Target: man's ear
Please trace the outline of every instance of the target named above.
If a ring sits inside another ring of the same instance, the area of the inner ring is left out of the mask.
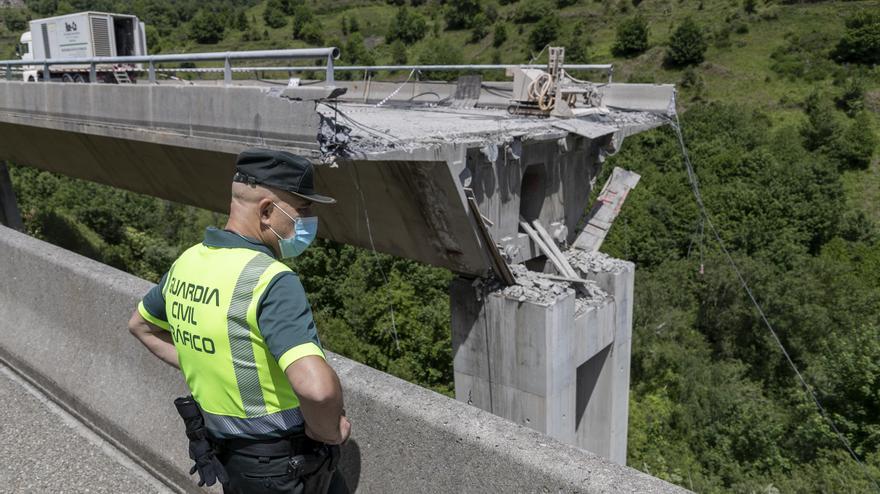
[[[258,210],[261,223],[268,223],[270,218],[273,211],[274,206],[271,199],[267,198],[264,198],[259,201],[258,205],[259,209]]]

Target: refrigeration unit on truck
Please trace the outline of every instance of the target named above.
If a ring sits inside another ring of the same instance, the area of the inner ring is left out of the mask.
[[[23,60],[57,60],[102,57],[140,56],[147,54],[145,26],[136,16],[130,15],[95,12],[84,12],[30,21],[30,31],[23,34],[20,40],[19,52]],[[96,66],[97,82],[125,83],[134,81],[134,73],[143,68],[138,64],[101,64]],[[71,82],[90,82],[90,68],[89,64],[77,65],[50,65],[50,76],[52,81]],[[42,66],[26,67],[23,76],[25,81],[38,81],[44,78]]]

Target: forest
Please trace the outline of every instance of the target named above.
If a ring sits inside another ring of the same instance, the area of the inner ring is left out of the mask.
[[[681,127],[716,237],[695,201],[676,134],[669,125],[625,140],[621,151],[606,162],[600,184],[617,165],[642,175],[612,229],[602,251],[637,265],[628,456],[628,465],[698,492],[876,492],[880,475],[880,129],[880,1],[741,0],[344,0],[207,0],[26,0],[21,7],[0,8],[0,58],[14,58],[13,46],[29,19],[85,10],[134,13],[146,22],[150,52],[163,53],[313,46],[340,46],[343,64],[521,63],[546,60],[547,44],[566,46],[567,62],[614,63],[616,81],[676,83]],[[453,272],[328,241],[320,241],[292,263],[306,287],[322,339],[328,349],[449,396],[453,390],[448,288]],[[206,226],[225,224],[222,215],[11,164],[12,180],[29,234],[155,282],[182,250],[199,241]],[[806,392],[720,246],[719,237],[809,388]],[[813,392],[860,462],[855,461],[813,402]],[[407,73],[385,73],[388,80],[405,80]],[[436,73],[435,78],[455,78],[456,74]]]

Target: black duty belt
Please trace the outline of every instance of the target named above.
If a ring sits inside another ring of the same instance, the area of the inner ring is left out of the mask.
[[[226,439],[218,442],[223,451],[243,455],[257,457],[284,457],[310,453],[319,448],[323,444],[308,438],[303,432],[282,438],[262,439]]]

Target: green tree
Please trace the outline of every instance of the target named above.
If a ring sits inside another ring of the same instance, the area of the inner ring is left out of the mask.
[[[0,18],[8,30],[19,34],[27,29],[28,23],[28,18],[23,10],[9,7],[6,8],[0,11]]]
[[[550,15],[555,14],[555,9],[552,3],[548,0],[523,0],[516,8],[513,14],[513,21],[519,24],[523,24],[536,22]]]
[[[247,16],[244,10],[239,10],[236,16],[235,23],[235,28],[240,31],[243,32],[247,31],[250,27]]]
[[[502,22],[496,24],[493,35],[493,46],[497,48],[501,47],[507,40],[508,36],[507,25]]]
[[[838,62],[871,65],[880,64],[880,13],[873,11],[863,11],[852,16],[846,20],[846,31],[835,47],[833,55]]]
[[[424,17],[420,14],[411,10],[404,6],[399,8],[395,16],[392,20],[386,34],[386,41],[389,42],[399,40],[408,45],[416,42],[422,39],[425,35],[427,31],[427,23]]]
[[[589,30],[587,24],[582,22],[576,24],[566,45],[566,49],[565,58],[567,62],[582,64],[589,63],[590,59],[590,49],[592,42],[588,34]]]
[[[615,42],[612,48],[613,54],[617,56],[631,57],[643,53],[648,47],[649,28],[646,20],[639,15],[637,15],[618,24]]]
[[[271,28],[280,28],[286,25],[288,21],[287,16],[284,10],[284,6],[280,0],[268,0],[263,15],[264,22]]]
[[[396,65],[403,65],[407,64],[408,56],[406,46],[403,42],[399,40],[395,40],[390,46],[392,63]]]
[[[682,67],[702,63],[707,46],[707,43],[700,27],[694,22],[692,18],[687,17],[674,32],[670,40],[665,60],[666,64],[673,67]]]
[[[553,14],[543,18],[536,23],[529,36],[529,46],[532,50],[537,51],[554,41],[558,39],[561,31],[561,22],[558,15]]]
[[[353,33],[348,38],[345,43],[342,55],[345,62],[355,65],[375,65],[375,60],[371,51],[366,48],[363,37],[361,33]]]
[[[190,37],[201,44],[215,44],[221,40],[225,32],[225,27],[219,14],[213,12],[201,10],[192,20],[190,27]]]
[[[461,64],[463,59],[463,55],[460,48],[447,40],[442,38],[430,38],[424,45],[418,56],[418,63],[428,65],[452,65]],[[459,71],[431,71],[426,74],[431,78],[437,80],[445,80],[447,81],[456,79],[459,75]]]
[[[293,7],[292,12],[293,17],[292,30],[292,35],[294,39],[299,39],[315,45],[322,43],[324,31],[323,27],[315,15],[314,11],[306,5],[304,4]]]
[[[482,11],[479,0],[448,0],[444,11],[447,27],[449,29],[467,29],[475,26],[477,17]]]
[[[483,13],[479,13],[474,20],[470,38],[470,42],[475,43],[480,41],[486,37],[489,33],[490,24],[487,17]]]

